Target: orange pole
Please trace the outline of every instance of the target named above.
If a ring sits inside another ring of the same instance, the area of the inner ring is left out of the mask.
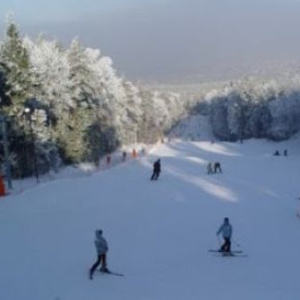
[[[0,196],[5,196],[5,186],[3,180],[3,176],[0,176]]]

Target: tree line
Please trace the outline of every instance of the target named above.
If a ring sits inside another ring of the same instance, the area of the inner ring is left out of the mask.
[[[22,38],[18,25],[11,19],[7,24],[6,31],[0,45],[0,112],[2,119],[6,121],[9,146],[9,159],[12,169],[13,177],[20,178],[33,175],[35,163],[39,173],[45,173],[51,170],[58,171],[62,165],[75,164],[82,162],[99,163],[99,158],[125,145],[129,145],[133,143],[152,143],[157,141],[167,130],[171,128],[187,108],[177,93],[152,91],[138,87],[131,82],[119,76],[112,65],[112,60],[108,57],[102,56],[100,50],[83,47],[77,38],[74,38],[68,48],[64,47],[56,40],[46,40],[42,35],[34,40],[26,36]],[[0,150],[0,162],[3,173],[4,163],[3,146]]]
[[[265,138],[277,141],[288,139],[300,130],[300,85],[299,76],[296,75],[291,78],[284,78],[275,80],[250,78],[228,82],[220,88],[215,88],[201,96],[189,113],[205,115],[209,118],[213,133],[218,139],[225,141],[234,141],[252,138]]]
[[[118,75],[113,66],[111,58],[102,56],[100,50],[83,47],[78,39],[74,38],[67,48],[56,40],[47,40],[42,35],[34,40],[28,36],[22,37],[18,27],[13,20],[9,20],[3,39],[0,43],[0,118],[6,124],[9,147],[9,158],[14,178],[21,178],[34,175],[35,166],[40,174],[53,170],[58,171],[61,166],[86,162],[98,164],[101,157],[121,147],[135,143],[154,143],[178,124],[183,117],[197,114],[206,115],[209,119],[214,135],[221,140],[234,141],[252,138],[269,138],[275,140],[287,139],[300,130],[300,79],[296,76],[285,81],[244,79],[220,84],[211,84],[196,91],[192,88],[175,87],[179,92],[170,92],[162,87],[157,89],[140,87]],[[4,162],[3,131],[0,131],[0,171],[4,173]]]

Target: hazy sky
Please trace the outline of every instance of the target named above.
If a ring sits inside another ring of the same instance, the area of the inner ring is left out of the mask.
[[[213,73],[221,75],[242,68],[246,65],[254,65],[266,61],[289,60],[300,57],[300,41],[299,37],[300,21],[300,0],[50,0],[0,0],[1,29],[3,30],[5,15],[8,11],[13,11],[22,33],[36,36],[39,32],[43,32],[50,38],[55,37],[67,45],[73,37],[78,36],[84,46],[89,47],[99,48],[103,54],[112,57],[115,67],[121,75],[125,75],[128,79],[155,80],[184,79],[195,76]]]

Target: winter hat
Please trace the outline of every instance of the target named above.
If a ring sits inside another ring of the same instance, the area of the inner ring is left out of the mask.
[[[103,231],[101,229],[97,229],[96,232],[97,235],[102,235]]]
[[[229,218],[227,217],[225,217],[224,220],[224,222],[229,222]]]

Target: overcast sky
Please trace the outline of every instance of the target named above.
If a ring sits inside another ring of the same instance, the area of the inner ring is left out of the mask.
[[[263,61],[290,60],[300,57],[300,40],[299,36],[300,20],[300,0],[50,0],[0,0],[1,28],[3,32],[5,14],[12,10],[23,34],[28,34],[33,37],[42,31],[50,38],[55,37],[67,45],[73,37],[78,36],[85,47],[99,48],[103,54],[111,57],[118,72],[129,79],[154,80],[184,79],[202,74],[214,72],[219,75],[246,65],[255,65]]]

